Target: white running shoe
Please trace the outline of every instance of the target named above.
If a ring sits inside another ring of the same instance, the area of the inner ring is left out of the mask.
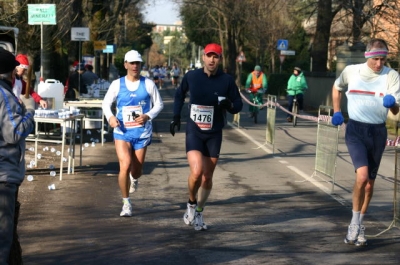
[[[183,217],[183,219],[186,225],[193,225],[194,220],[195,210],[197,205],[196,204],[190,205],[192,204],[187,203],[187,209]]]
[[[194,229],[197,231],[207,230],[207,227],[203,220],[203,217],[202,212],[195,211],[194,222]]]
[[[361,224],[359,234],[357,238],[356,246],[366,246],[367,244],[367,239],[365,237],[365,227],[366,226],[362,225]]]
[[[121,213],[120,214],[121,217],[131,217],[132,215],[132,208],[131,204],[125,203],[124,202]]]
[[[355,244],[357,240],[358,236],[360,232],[360,226],[355,224],[350,224],[348,227],[348,232],[344,240],[345,243],[348,244]]]
[[[135,192],[138,188],[138,179],[134,179],[130,174],[130,186],[129,193],[131,193]]]

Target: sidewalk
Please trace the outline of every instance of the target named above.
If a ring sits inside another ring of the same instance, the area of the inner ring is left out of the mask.
[[[62,182],[49,176],[47,168],[31,182],[24,181],[20,189],[21,214],[19,221],[19,233],[25,265],[66,264],[118,264],[169,265],[192,264],[196,265],[215,264],[359,264],[400,264],[399,244],[400,234],[399,228],[393,228],[377,238],[369,239],[370,245],[366,247],[349,246],[343,243],[351,209],[341,204],[308,182],[303,182],[282,164],[280,159],[259,149],[251,148],[244,137],[231,128],[225,130],[220,160],[215,173],[213,190],[203,216],[209,227],[208,231],[198,232],[183,223],[182,217],[186,207],[188,170],[184,148],[184,126],[173,138],[169,133],[169,123],[172,115],[173,89],[164,87],[161,92],[165,105],[164,111],[154,120],[154,139],[148,150],[143,176],[139,182],[139,190],[133,194],[133,218],[118,217],[122,204],[117,182],[118,162],[109,134],[104,146],[89,147],[84,150],[83,167],[76,168],[75,175],[64,175]],[[368,234],[375,234],[387,228],[379,221],[371,217],[366,223]],[[49,191],[47,186],[53,182],[57,190]]]

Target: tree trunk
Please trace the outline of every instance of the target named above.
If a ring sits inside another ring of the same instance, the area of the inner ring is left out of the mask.
[[[328,49],[330,34],[330,30],[333,17],[331,8],[332,4],[332,0],[318,0],[318,10],[316,32],[314,38],[311,54],[312,58],[312,70],[316,72],[326,72],[327,70]]]
[[[352,30],[353,34],[353,43],[356,43],[361,41],[361,30],[363,26],[362,17],[362,11],[363,7],[362,0],[356,0],[354,1],[353,14]]]

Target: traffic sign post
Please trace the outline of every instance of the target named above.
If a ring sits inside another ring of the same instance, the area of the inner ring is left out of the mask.
[[[239,80],[241,80],[242,68],[242,62],[246,62],[246,58],[244,52],[242,51],[241,50],[238,56],[237,55],[236,62],[240,63],[239,64]]]
[[[281,55],[279,56],[280,58],[280,72],[279,73],[283,72],[282,71],[282,65],[284,61],[285,57],[285,55]]]
[[[43,26],[44,24],[49,25],[56,25],[56,5],[54,4],[28,4],[28,24],[31,25],[41,25],[41,48],[40,77],[43,77],[43,42]]]
[[[237,57],[236,60],[236,61],[240,63],[238,64],[242,64],[242,62],[246,62],[246,58],[244,53],[242,50]]]
[[[90,32],[89,28],[85,27],[72,27],[71,30],[71,41],[79,41],[79,56],[78,60],[79,66],[81,63],[81,41],[89,41],[90,39]],[[80,83],[79,81],[79,85],[80,87]],[[79,86],[79,90],[80,92],[80,88]],[[80,74],[79,77],[80,79]]]
[[[56,25],[56,8],[55,4],[28,4],[28,24],[31,25],[42,25],[40,24],[49,25]]]
[[[280,53],[282,55],[295,55],[295,51],[293,50],[281,50]]]
[[[277,50],[287,50],[288,48],[288,40],[283,39],[279,39],[277,43]]]
[[[94,41],[94,50],[96,51],[100,51],[106,49],[107,43],[106,45],[106,41]]]
[[[89,28],[83,27],[72,27],[71,30],[71,41],[89,41],[90,39],[90,32]]]
[[[285,56],[291,56],[295,55],[295,51],[293,50],[288,50],[288,44],[287,40],[278,40],[277,49],[280,50],[280,54],[279,56],[281,64],[280,65],[280,74],[282,71],[282,65],[285,59]]]

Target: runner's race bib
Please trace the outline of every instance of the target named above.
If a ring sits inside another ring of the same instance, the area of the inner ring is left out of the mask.
[[[135,121],[135,117],[143,114],[142,106],[138,105],[136,106],[126,106],[122,107],[122,112],[124,127],[128,129],[140,127],[144,126]]]
[[[213,121],[214,107],[212,106],[205,106],[193,104],[191,104],[190,113],[190,117],[196,124],[201,130],[210,130],[212,129]]]

